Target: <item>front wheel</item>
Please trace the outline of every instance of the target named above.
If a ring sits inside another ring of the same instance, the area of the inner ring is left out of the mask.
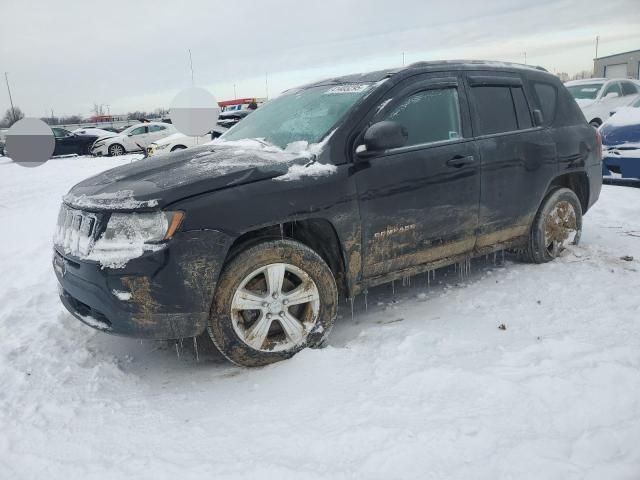
[[[524,260],[536,263],[546,263],[556,258],[570,245],[578,245],[581,236],[582,224],[582,208],[579,200],[574,192],[567,188],[559,188],[548,194],[537,213],[530,230],[528,245],[523,254]]]
[[[109,147],[108,152],[110,156],[117,156],[124,155],[125,151],[123,146],[119,144],[114,144],[110,146]]]
[[[336,317],[338,296],[334,276],[325,261],[313,250],[301,243],[291,240],[275,240],[261,243],[248,248],[233,258],[224,268],[217,287],[208,325],[208,332],[215,345],[226,358],[238,365],[250,367],[265,365],[289,358],[304,348],[321,346],[331,331]]]

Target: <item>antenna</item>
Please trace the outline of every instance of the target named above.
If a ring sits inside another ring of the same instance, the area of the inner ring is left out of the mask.
[[[192,58],[191,49],[188,49],[189,55],[190,65],[191,73],[192,87],[194,84],[194,75]]]

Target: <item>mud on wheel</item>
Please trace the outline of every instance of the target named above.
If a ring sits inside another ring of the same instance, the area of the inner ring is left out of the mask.
[[[550,261],[556,258],[570,245],[578,245],[581,236],[582,222],[582,208],[579,200],[572,190],[565,188],[559,188],[549,193],[543,202],[532,224],[527,248],[522,255],[524,260],[536,263],[542,263]]]
[[[261,366],[291,357],[305,347],[318,347],[322,345],[333,327],[337,309],[337,290],[335,280],[329,267],[317,253],[301,243],[290,240],[275,240],[261,243],[250,247],[231,259],[224,268],[219,281],[212,307],[208,327],[209,335],[222,354],[234,363],[244,366]]]

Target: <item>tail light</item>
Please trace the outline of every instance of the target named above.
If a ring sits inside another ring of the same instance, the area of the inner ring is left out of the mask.
[[[599,129],[594,129],[596,137],[596,149],[599,161],[602,161],[603,157],[603,152],[602,137],[600,132]]]

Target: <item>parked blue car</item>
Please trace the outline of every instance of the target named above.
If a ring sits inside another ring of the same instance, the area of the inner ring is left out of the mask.
[[[607,176],[615,173],[620,174],[622,178],[640,178],[640,100],[627,107],[623,107],[617,110],[600,128],[602,138],[604,155],[603,162],[603,175]]]

